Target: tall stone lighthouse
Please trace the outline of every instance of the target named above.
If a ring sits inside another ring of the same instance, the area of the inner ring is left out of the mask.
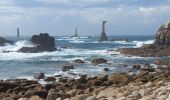
[[[106,41],[108,41],[107,34],[106,36],[105,29],[105,25],[107,21],[103,21],[102,24],[102,31],[101,35],[99,39],[99,42]]]

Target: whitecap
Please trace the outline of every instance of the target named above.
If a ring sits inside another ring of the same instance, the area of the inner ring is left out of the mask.
[[[75,43],[85,43],[85,41],[77,40],[73,40],[75,41],[70,41],[68,42]]]
[[[154,40],[148,40],[144,41],[133,41],[136,42],[136,47],[142,47],[143,45],[150,44],[154,43]]]
[[[88,39],[90,37],[79,37],[82,39]]]

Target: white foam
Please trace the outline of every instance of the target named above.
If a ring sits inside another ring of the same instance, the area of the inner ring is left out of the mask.
[[[145,41],[133,41],[136,42],[136,47],[142,47],[142,46],[147,44],[151,44],[155,41],[153,40],[149,40]]]
[[[19,41],[13,45],[9,45],[2,47],[0,47],[0,60],[4,61],[7,60],[21,60],[19,61],[25,60],[29,60],[31,58],[35,58],[39,57],[48,56],[52,57],[51,61],[61,61],[59,60],[64,61],[62,60],[66,61],[78,59],[85,59],[91,55],[102,55],[107,54],[107,50],[98,50],[82,49],[62,49],[59,51],[50,52],[34,53],[27,53],[15,52],[17,51],[21,48],[25,46],[28,47],[28,46],[32,46],[31,44],[26,41]],[[11,51],[13,52],[9,52],[5,53],[2,51]],[[69,57],[70,56],[72,57]]]
[[[85,60],[87,57],[79,57],[67,58],[59,57],[55,58],[55,57],[50,60],[52,61],[63,61],[64,58],[64,61],[73,61],[77,59]]]
[[[17,42],[13,45],[7,44],[6,46],[0,47],[0,52],[6,51],[10,51],[15,52],[22,48],[23,47],[33,47],[33,45],[30,45],[32,44],[28,41],[24,40],[23,41],[19,41]]]
[[[75,41],[70,41],[68,42],[75,43],[85,43],[85,41],[77,40],[73,40]]]
[[[39,57],[46,56],[50,56],[51,55],[52,56],[56,53],[54,52],[49,52],[35,53],[24,53],[14,52],[11,52],[7,53],[0,53],[0,60],[26,60],[26,59]]]
[[[88,39],[90,37],[79,37],[82,39]]]
[[[69,37],[60,37],[66,39],[71,38]]]

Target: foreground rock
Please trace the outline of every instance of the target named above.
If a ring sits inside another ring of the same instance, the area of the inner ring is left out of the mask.
[[[0,38],[0,46],[5,46],[5,44],[13,44],[14,42],[1,37]]]
[[[32,36],[31,43],[36,47],[24,47],[19,50],[19,52],[30,53],[35,53],[47,51],[48,52],[55,51],[56,50],[55,45],[55,41],[54,37],[49,36],[47,33],[39,33],[41,34]]]
[[[132,55],[137,56],[152,57],[156,57],[169,56],[170,54],[169,50],[170,52],[170,22],[168,22],[166,23],[162,25],[161,25],[156,34],[156,37],[154,43],[152,44],[145,45],[140,48],[126,48],[120,49],[117,51],[119,51],[124,54]]]

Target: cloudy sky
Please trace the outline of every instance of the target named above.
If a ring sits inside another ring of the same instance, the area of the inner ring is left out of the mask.
[[[108,22],[106,26],[107,30],[107,34],[112,35],[154,35],[160,25],[161,24],[167,22],[170,18],[170,0],[0,0],[0,35],[16,35],[16,27],[20,27],[21,34],[26,36],[40,33],[41,32],[47,32],[53,35],[70,35],[74,34],[75,27],[78,27],[79,35],[99,35],[101,32],[101,24],[102,20],[107,20]]]

